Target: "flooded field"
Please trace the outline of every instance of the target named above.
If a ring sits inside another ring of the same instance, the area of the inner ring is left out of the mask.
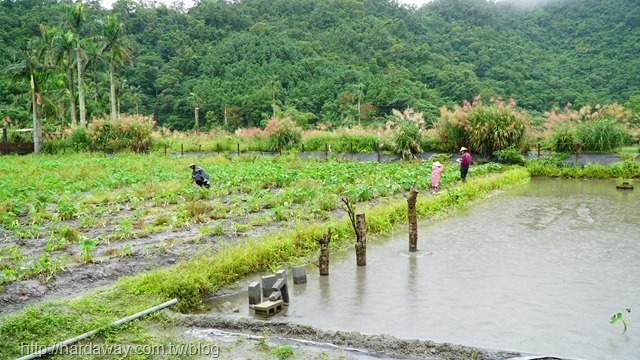
[[[577,359],[637,359],[640,353],[640,326],[633,320],[640,307],[640,214],[637,210],[640,200],[638,190],[626,191],[616,190],[615,181],[534,179],[530,183],[502,193],[445,219],[420,223],[418,245],[419,253],[409,255],[406,229],[389,237],[369,239],[366,267],[357,268],[353,250],[332,255],[329,277],[319,277],[316,266],[308,266],[308,284],[294,286],[290,280],[290,306],[272,319],[310,325],[323,329],[394,335],[401,338],[427,339],[479,347]],[[218,302],[230,300],[239,306],[241,316],[253,315],[248,306],[245,292],[232,297],[218,298]],[[628,330],[624,333],[622,323],[610,324],[608,318],[626,308],[631,308]]]

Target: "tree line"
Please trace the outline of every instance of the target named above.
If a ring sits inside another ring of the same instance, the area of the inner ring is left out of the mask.
[[[5,0],[0,3],[0,64],[6,70],[0,74],[0,120],[23,126],[41,121],[46,128],[82,125],[94,117],[117,117],[119,113],[152,114],[159,125],[178,130],[222,126],[232,130],[239,127],[264,127],[269,118],[286,115],[302,126],[312,126],[319,122],[335,125],[371,124],[383,121],[394,110],[412,109],[422,112],[428,124],[439,118],[441,106],[450,107],[479,95],[487,99],[494,97],[513,98],[533,115],[569,103],[577,107],[587,104],[621,103],[640,114],[640,62],[640,4],[633,0],[547,1],[536,7],[522,7],[511,1],[496,2],[481,0],[435,0],[419,8],[402,5],[394,0],[203,0],[189,10],[179,5],[168,6],[152,1],[118,0],[110,10],[102,9],[98,1],[73,2],[69,0]]]

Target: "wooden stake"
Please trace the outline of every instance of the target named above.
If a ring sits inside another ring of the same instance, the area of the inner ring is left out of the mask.
[[[356,214],[356,242],[355,246],[357,262],[357,266],[366,266],[366,244],[365,221],[365,214]]]
[[[417,252],[417,239],[418,235],[417,228],[416,203],[416,200],[418,192],[415,190],[414,185],[411,185],[407,201],[408,205],[409,236],[409,252]]]
[[[325,276],[329,275],[329,245],[331,238],[331,229],[329,228],[327,233],[317,240],[320,246],[319,265],[319,272],[320,276]]]
[[[366,266],[366,251],[365,214],[356,214],[352,203],[346,198],[342,198],[342,202],[344,203],[343,208],[348,214],[356,235],[356,241],[355,245],[357,265],[360,266]]]

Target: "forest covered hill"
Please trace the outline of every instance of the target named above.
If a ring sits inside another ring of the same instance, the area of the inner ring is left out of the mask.
[[[110,10],[102,9],[98,0],[84,2],[87,19],[76,36],[81,39],[87,118],[109,113],[109,60],[99,51],[107,15],[117,14],[117,21],[125,25],[121,40],[131,56],[115,63],[115,82],[120,112],[153,114],[158,124],[180,130],[194,127],[194,107],[198,107],[203,126],[226,125],[230,128],[259,126],[276,111],[311,124],[320,121],[341,125],[379,121],[393,109],[413,108],[424,113],[427,120],[436,119],[440,106],[451,106],[476,96],[514,98],[520,106],[534,113],[567,105],[619,103],[639,107],[640,101],[640,3],[636,0],[547,0],[536,6],[519,6],[515,0],[495,2],[480,0],[435,0],[419,8],[408,7],[393,0],[202,0],[192,8],[171,7],[148,1],[118,0]],[[67,0],[3,0],[0,4],[0,67],[13,70],[27,57],[35,61],[42,102],[41,114],[45,128],[70,124],[68,77],[76,68],[71,60],[53,62],[42,49],[51,51],[45,31],[55,28],[62,33],[72,27],[66,11],[73,3]],[[29,81],[11,81],[15,71],[0,72],[0,119],[11,118],[13,124],[30,125]],[[34,39],[42,40],[37,50]]]

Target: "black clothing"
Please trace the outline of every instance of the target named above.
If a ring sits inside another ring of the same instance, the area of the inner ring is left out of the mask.
[[[461,164],[460,167],[461,180],[464,182],[466,181],[466,177],[469,169],[469,164]]]
[[[203,187],[208,188],[210,187],[209,183],[210,177],[206,172],[205,170],[198,166],[194,166],[192,170],[192,181],[196,183],[197,185]]]

